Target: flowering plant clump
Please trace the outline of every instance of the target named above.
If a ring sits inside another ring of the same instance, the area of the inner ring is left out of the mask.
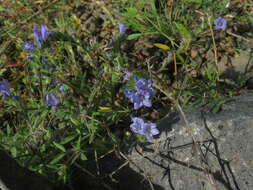
[[[127,88],[124,92],[125,96],[133,103],[134,103],[134,109],[136,110],[143,106],[150,107],[152,106],[151,100],[151,96],[152,96],[154,91],[152,87],[152,82],[151,80],[143,79],[144,78],[138,79],[136,76],[135,81],[135,91],[128,89]],[[152,136],[159,134],[159,130],[157,129],[157,125],[154,123],[145,123],[143,119],[138,117],[131,117],[133,123],[130,126],[131,130],[135,133],[137,133],[146,136],[147,139],[150,140],[154,137]]]
[[[135,133],[136,133],[146,136],[147,139],[149,140],[153,139],[153,136],[159,134],[159,130],[157,129],[157,125],[154,123],[145,123],[143,119],[142,118],[134,117],[133,116],[132,121],[133,122],[130,126],[131,130]]]
[[[10,91],[9,87],[9,83],[8,80],[4,79],[0,82],[0,91],[3,95],[4,98],[9,98],[11,94]]]
[[[214,20],[215,28],[215,29],[220,30],[225,30],[227,27],[227,22],[224,18],[220,17],[218,17],[218,18]]]
[[[134,109],[136,110],[142,107],[142,106],[151,107],[152,105],[151,101],[150,99],[153,93],[152,83],[151,80],[141,79],[136,79],[136,91],[134,91],[127,89],[124,92],[125,96],[134,104]]]
[[[37,46],[37,47],[41,47],[48,37],[49,35],[53,33],[48,30],[47,26],[43,24],[40,28],[36,25],[34,25],[33,32],[35,41],[28,41],[24,43],[23,48],[24,51],[30,53],[29,55],[24,58],[27,60],[31,62],[34,56],[33,51],[36,49],[36,44]],[[45,96],[45,97],[47,105],[53,109],[55,109],[59,103],[60,101],[58,97],[54,94],[50,93]],[[51,68],[49,64],[47,59],[45,56],[41,56],[40,59],[41,64],[43,65],[45,69],[51,69],[51,71],[55,69],[54,65],[53,64]],[[53,81],[53,86],[57,86],[59,84],[59,90],[63,95],[65,91],[65,89],[64,85],[61,84],[56,80]]]
[[[34,37],[36,42],[40,48],[41,47],[43,43],[52,32],[49,31],[46,25],[42,25],[41,27],[34,25],[34,30],[33,28],[34,33]],[[36,48],[34,41],[28,41],[23,44],[23,49],[26,53],[27,52],[31,53],[25,57],[25,60],[30,61],[33,59],[34,55],[32,53]],[[42,60],[42,64],[44,64],[46,63],[46,59],[44,57]]]

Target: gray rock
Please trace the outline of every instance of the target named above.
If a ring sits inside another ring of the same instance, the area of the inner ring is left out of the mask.
[[[241,51],[240,54],[239,54],[232,58],[229,58],[225,56],[221,59],[218,65],[218,68],[221,73],[221,78],[225,79],[229,79],[235,81],[241,80],[239,79],[242,78],[248,79],[247,86],[252,89],[253,87],[253,79],[252,81],[253,75],[253,71],[252,73],[253,65],[252,52],[250,51]]]
[[[133,170],[146,174],[153,183],[163,187],[166,190],[210,190],[214,189],[219,190],[253,190],[253,185],[253,94],[232,98],[222,105],[222,111],[216,114],[211,113],[204,110],[197,109],[185,112],[191,131],[197,141],[203,156],[202,158],[192,140],[189,129],[185,124],[181,116],[177,113],[171,113],[159,122],[158,127],[161,132],[160,136],[154,139],[151,144],[144,147],[138,147],[129,154],[130,159],[135,163],[130,166]]]

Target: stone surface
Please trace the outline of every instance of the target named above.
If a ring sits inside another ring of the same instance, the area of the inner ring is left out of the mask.
[[[197,141],[203,156],[201,157],[196,145],[193,144],[192,138],[189,132],[189,127],[186,126],[181,116],[177,113],[171,113],[161,120],[158,127],[161,131],[160,136],[153,140],[152,143],[144,147],[136,147],[128,156],[135,162],[130,167],[136,171],[143,173],[150,178],[153,183],[162,187],[166,190],[210,190],[214,189],[223,190],[253,190],[253,107],[253,95],[251,94],[239,97],[231,98],[222,105],[222,109],[219,113],[215,114],[206,111],[199,108],[194,110],[186,111],[185,114],[194,137]]]
[[[237,55],[231,59],[227,59],[229,58],[224,56],[221,60],[218,65],[219,69],[220,72],[223,73],[222,76],[224,78],[232,79],[233,80],[237,80],[240,74],[241,75],[245,75],[248,77],[252,77],[253,75],[252,71],[253,61],[252,56],[250,51],[241,51],[240,54]]]

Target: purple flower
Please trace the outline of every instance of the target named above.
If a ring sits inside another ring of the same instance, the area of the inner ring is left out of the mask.
[[[34,42],[32,41],[26,41],[28,42],[24,43],[23,47],[24,51],[28,52],[32,52],[35,48]]]
[[[136,82],[136,86],[137,92],[146,96],[149,96],[150,97],[153,93],[152,83],[151,80],[141,79],[137,79]]]
[[[124,94],[127,98],[131,99],[131,98],[134,93],[134,91],[127,89],[125,91],[124,89]]]
[[[140,135],[141,134],[145,135],[148,140],[154,139],[153,138],[153,136],[159,134],[159,130],[157,129],[157,125],[154,123],[146,123],[142,126],[142,130],[140,131]]]
[[[138,79],[137,77],[135,78],[136,82],[136,91],[128,90],[128,89],[124,91],[125,96],[134,104],[134,109],[136,110],[142,107],[142,106],[151,107],[152,105],[151,101],[150,99],[153,93],[153,88],[151,87],[152,83],[151,80],[142,79]]]
[[[131,130],[135,133],[136,133],[146,136],[147,139],[149,140],[153,139],[153,136],[158,134],[160,133],[158,129],[157,130],[157,125],[154,123],[145,123],[143,119],[142,118],[134,117],[132,118],[131,118],[133,123],[130,126]]]
[[[65,91],[65,89],[64,84],[63,86],[62,84],[59,88],[60,91],[63,95]]]
[[[4,98],[9,98],[10,97],[10,93],[9,84],[8,80],[4,79],[0,82],[0,92],[3,94]]]
[[[152,105],[150,98],[150,96],[141,94],[142,93],[136,92],[130,97],[130,100],[133,104],[134,102],[134,109],[136,110],[142,107],[142,106],[151,107]]]
[[[140,133],[142,130],[144,124],[144,120],[142,118],[134,117],[133,116],[132,121],[133,122],[130,126],[131,130],[135,133]]]
[[[220,29],[225,30],[227,27],[227,22],[224,18],[220,17],[218,17],[218,18],[214,20],[215,28],[215,29],[220,30]]]
[[[46,25],[42,25],[41,28],[41,37],[44,42],[50,33]]]
[[[41,25],[43,26],[39,27],[35,25],[34,26],[34,30],[33,28],[34,34],[35,39],[40,47],[41,47],[41,46],[43,43],[52,32],[49,32],[49,31],[46,25]]]
[[[119,32],[123,34],[124,33],[125,33],[127,28],[126,27],[123,23],[118,23]]]
[[[54,109],[56,108],[56,107],[59,103],[59,98],[54,95],[55,94],[50,93],[46,95],[46,99],[47,105]]]

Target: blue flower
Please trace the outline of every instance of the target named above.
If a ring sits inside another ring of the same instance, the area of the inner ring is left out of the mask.
[[[0,92],[3,94],[4,98],[9,98],[11,94],[10,91],[9,87],[9,83],[8,80],[4,79],[0,82]]]
[[[141,118],[135,117],[133,117],[131,118],[133,123],[130,125],[131,130],[135,133],[140,133],[142,130],[144,124],[144,120]]]
[[[142,126],[142,130],[140,131],[140,135],[141,134],[145,135],[148,140],[154,139],[153,138],[153,136],[159,134],[159,130],[157,129],[157,125],[154,123],[146,123]]]
[[[125,33],[127,28],[126,27],[123,23],[118,23],[119,32],[123,34],[124,33]]]
[[[134,91],[127,89],[125,91],[124,89],[124,94],[127,98],[131,99],[131,98],[134,93]]]
[[[59,88],[60,91],[63,95],[65,91],[65,89],[64,84],[63,86],[62,84]]]
[[[153,136],[158,134],[160,133],[158,129],[157,130],[157,125],[154,123],[145,123],[143,119],[138,117],[134,117],[132,118],[131,118],[133,123],[130,126],[131,130],[135,133],[136,133],[146,136],[147,139],[149,140],[153,139]]]
[[[138,92],[136,92],[130,97],[130,101],[134,104],[134,109],[136,110],[143,106],[150,107],[152,106],[151,99],[150,101],[150,96],[148,95],[144,95]]]
[[[34,30],[33,28],[34,33],[34,37],[37,42],[40,48],[43,43],[52,32],[49,32],[49,31],[46,25],[41,25],[43,26],[39,27],[35,25],[34,26]]]
[[[136,110],[142,107],[142,106],[151,107],[152,105],[151,101],[151,97],[153,93],[152,83],[151,80],[142,79],[138,79],[137,77],[135,78],[136,82],[136,91],[133,91],[128,89],[124,91],[125,96],[134,104],[134,109]]]
[[[46,95],[46,99],[47,105],[54,109],[56,108],[56,107],[59,103],[59,98],[53,94],[51,93],[50,93]]]
[[[24,51],[28,52],[32,52],[35,48],[34,42],[32,41],[26,41],[28,42],[24,43],[23,47]]]
[[[136,86],[137,92],[146,96],[150,96],[148,97],[152,96],[153,92],[152,84],[151,80],[141,79],[137,79],[136,82]]]
[[[46,40],[48,36],[51,32],[50,33],[46,25],[42,25],[41,28],[41,37],[44,42]]]
[[[224,18],[220,17],[218,17],[218,18],[214,20],[215,28],[215,29],[220,30],[220,29],[225,30],[227,27],[227,22]]]

